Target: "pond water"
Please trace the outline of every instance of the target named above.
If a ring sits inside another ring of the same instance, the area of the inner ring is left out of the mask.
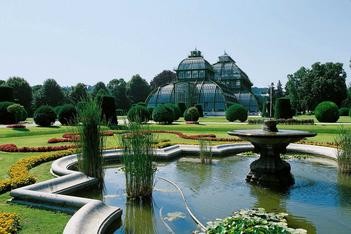
[[[310,156],[308,159],[293,159],[289,160],[296,183],[287,191],[281,192],[273,191],[246,183],[245,179],[250,163],[257,157],[237,156],[215,159],[212,165],[203,165],[195,158],[184,157],[172,162],[164,163],[159,163],[156,177],[163,177],[175,182],[181,187],[192,211],[202,223],[229,216],[234,210],[262,207],[271,212],[285,212],[289,214],[288,220],[289,226],[307,229],[308,233],[351,233],[351,177],[338,174],[335,161]],[[124,190],[125,186],[124,175],[120,168],[120,164],[113,167],[105,167],[104,189],[99,196],[103,201],[110,205],[121,207],[123,211],[122,224],[114,233],[173,233],[190,233],[198,228],[187,212],[179,193],[171,184],[156,178],[152,201],[143,204],[127,201]]]

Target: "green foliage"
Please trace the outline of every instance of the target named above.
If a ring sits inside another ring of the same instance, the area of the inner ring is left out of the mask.
[[[15,123],[15,117],[13,113],[8,112],[7,108],[10,106],[15,104],[15,103],[5,101],[7,102],[0,102],[0,124],[10,124]]]
[[[177,105],[171,103],[167,104],[164,104],[171,109],[172,109],[174,118],[174,121],[178,120],[181,116],[181,112]]]
[[[97,82],[99,83],[95,84],[93,90],[91,94],[94,99],[100,101],[101,101],[100,97],[103,96],[110,95],[108,90],[106,86],[103,82]]]
[[[152,119],[156,122],[167,124],[171,124],[174,120],[174,113],[172,109],[166,105],[162,104],[164,105],[158,105],[153,111],[152,115]]]
[[[201,117],[204,117],[202,105],[198,104],[194,106],[197,108],[197,109],[199,113],[200,118]]]
[[[149,120],[154,120],[152,119],[152,115],[154,108],[153,107],[148,107],[147,109],[149,113]]]
[[[148,108],[147,110],[146,106],[140,105],[133,105],[129,110],[127,114],[127,117],[130,122],[145,123],[149,121],[150,114]]]
[[[70,104],[66,104],[60,107],[58,114],[58,119],[62,125],[67,125],[76,124],[78,119],[77,118],[78,113],[76,108],[74,105]]]
[[[71,101],[75,104],[83,100],[86,100],[88,97],[87,89],[86,85],[82,83],[78,83],[76,86],[75,85],[69,95]]]
[[[54,79],[48,79],[46,80],[45,80],[39,94],[39,98],[42,104],[44,104],[52,106],[57,106],[62,104],[64,100],[64,94],[61,88]]]
[[[125,174],[126,182],[126,190],[128,198],[150,198],[152,195],[153,186],[154,182],[154,175],[156,168],[153,164],[153,160],[154,156],[152,146],[154,139],[152,134],[147,132],[140,124],[135,123],[131,123],[128,127],[128,134],[122,136],[121,141],[124,150],[123,155],[124,170]]]
[[[19,104],[14,104],[7,107],[7,111],[14,116],[14,119],[15,123],[19,123],[17,122],[22,121],[26,120],[27,116],[27,112],[23,106]]]
[[[117,119],[115,110],[116,110],[114,98],[111,96],[102,96],[101,105],[102,117],[103,121],[109,124],[116,125],[118,124]]]
[[[187,109],[186,110],[184,113],[184,120],[187,121],[191,121],[195,122],[198,121],[198,120],[200,116],[197,108],[195,107],[191,107]]]
[[[103,175],[102,164],[103,166],[103,161],[102,154],[104,141],[101,132],[101,107],[95,101],[91,100],[86,100],[82,105],[78,113],[81,124],[77,126],[77,132],[78,130],[80,140],[78,144],[79,148],[78,160],[78,164],[79,170],[86,174],[86,175],[101,179]]]
[[[150,83],[151,89],[155,89],[161,86],[163,86],[170,83],[175,80],[176,80],[176,73],[172,71],[168,70],[164,70],[159,74],[154,77],[151,81]]]
[[[150,87],[147,81],[141,77],[137,74],[132,77],[130,81],[128,81],[127,86],[127,94],[130,99],[132,103],[143,102],[145,101],[148,96],[150,91]]]
[[[339,110],[339,116],[349,116],[349,114],[350,108],[345,107],[341,107]]]
[[[40,126],[45,127],[51,126],[56,120],[56,114],[54,110],[51,106],[47,105],[43,105],[36,110],[34,114],[34,122]]]
[[[288,75],[288,81],[286,85],[286,90],[291,101],[292,107],[299,112],[312,111],[317,105],[317,104],[323,101],[331,101],[339,105],[340,105],[347,96],[347,90],[345,81],[346,79],[346,74],[341,63],[327,63],[323,64],[319,63],[314,63],[309,70],[309,68],[302,67],[293,74]]]
[[[29,84],[26,80],[20,77],[12,77],[8,79],[6,83],[7,85],[8,86],[13,88],[13,96],[16,101],[17,102],[25,108],[27,112],[30,111],[33,97],[32,94],[32,89]]]
[[[315,116],[319,122],[336,122],[339,118],[339,111],[337,105],[333,102],[329,101],[325,101],[320,103],[319,103],[315,109],[314,114],[315,112]]]
[[[184,113],[187,108],[185,103],[177,103],[177,105],[180,111],[181,115],[180,117],[183,117],[184,115]]]
[[[227,233],[234,233],[257,234],[277,234],[300,233],[306,233],[306,231],[302,229],[297,229],[289,228],[287,222],[286,218],[287,214],[283,213],[277,213],[279,214],[265,212],[264,208],[259,208],[257,209],[245,210],[241,210],[233,213],[233,215],[229,217],[222,220],[219,219],[208,226],[206,233],[210,234]]]
[[[351,173],[351,132],[349,129],[341,128],[337,137],[336,140],[337,150],[338,148],[337,160],[339,168],[340,171],[344,173]]]
[[[59,112],[60,114],[61,109],[63,106],[64,105],[61,105],[53,107],[54,110],[57,116],[58,116]]]
[[[0,86],[0,102],[10,101],[10,102],[14,101],[13,90],[13,88],[6,86]]]
[[[226,110],[225,116],[228,121],[232,122],[238,120],[241,122],[242,122],[246,121],[248,117],[248,113],[247,109],[240,104],[236,103],[232,105]]]
[[[288,119],[293,117],[294,113],[294,111],[293,111],[290,103],[290,99],[288,98],[277,98],[275,104],[275,110],[274,117],[277,119]]]
[[[119,109],[123,109],[124,111],[128,110],[129,107],[131,102],[129,98],[127,96],[127,83],[123,80],[125,79],[113,79],[108,83],[107,87],[112,97],[113,96],[114,97],[116,106]]]

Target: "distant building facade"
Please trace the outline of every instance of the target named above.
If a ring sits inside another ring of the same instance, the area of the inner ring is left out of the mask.
[[[212,65],[202,57],[200,50],[193,50],[188,57],[181,61],[176,70],[177,80],[164,86],[159,87],[151,92],[146,101],[148,107],[155,107],[160,104],[171,103],[184,103],[188,107],[196,105],[201,105],[205,115],[224,115],[226,109],[231,105],[235,103],[239,103],[246,107],[250,114],[257,114],[259,110],[257,99],[251,91],[252,84],[247,75],[238,67],[233,59],[229,55],[225,54],[219,57],[219,61]]]

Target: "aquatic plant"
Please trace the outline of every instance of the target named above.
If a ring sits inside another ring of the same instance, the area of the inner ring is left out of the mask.
[[[344,128],[341,128],[337,137],[335,141],[336,142],[337,150],[337,160],[339,168],[339,171],[345,173],[351,173],[351,131]]]
[[[221,233],[244,233],[251,234],[255,233],[270,234],[274,233],[279,234],[284,234],[288,233],[301,234],[307,233],[307,231],[303,229],[296,229],[288,227],[286,218],[287,214],[283,213],[278,213],[278,214],[266,212],[263,208],[256,208],[258,209],[241,210],[233,213],[233,215],[224,219],[218,219],[214,222],[209,222],[206,233],[210,234]]]
[[[82,106],[79,110],[78,115],[81,122],[77,127],[77,132],[79,135],[79,140],[77,143],[79,151],[78,156],[78,166],[79,170],[86,174],[86,175],[101,179],[103,171],[102,168],[103,161],[102,156],[103,145],[104,141],[101,132],[101,115],[100,117],[101,110],[99,105],[95,101],[91,100],[86,100]]]
[[[202,164],[211,164],[212,162],[212,151],[210,141],[202,140],[199,141],[200,155],[200,159]]]
[[[154,182],[154,175],[156,168],[153,163],[154,154],[152,146],[154,141],[153,134],[148,131],[141,125],[137,123],[130,123],[128,126],[128,130],[129,134],[121,135],[121,145],[124,147],[123,156],[124,169],[126,181],[126,190],[128,198],[150,198],[152,195],[153,186]]]

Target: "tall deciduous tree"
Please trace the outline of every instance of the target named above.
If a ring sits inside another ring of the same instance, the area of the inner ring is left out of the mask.
[[[95,84],[93,90],[91,94],[93,98],[97,98],[95,97],[99,94],[100,95],[110,95],[108,90],[106,86],[103,82],[97,82],[99,83]]]
[[[172,81],[176,80],[176,73],[169,70],[164,70],[153,78],[153,79],[150,83],[151,89],[154,89],[172,82]]]
[[[12,77],[7,80],[6,85],[13,88],[13,91],[14,99],[25,108],[27,112],[29,112],[31,108],[32,98],[33,98],[32,93],[32,89],[29,84],[26,80],[20,77]]]
[[[150,87],[147,81],[144,79],[138,74],[136,75],[134,75],[131,80],[127,83],[127,94],[130,99],[133,102],[131,103],[144,102],[149,94],[150,90]]]
[[[52,106],[57,106],[63,104],[64,100],[64,94],[61,88],[54,79],[48,79],[44,81],[43,85],[39,91],[38,92],[38,96],[36,97],[38,100],[37,102],[36,100],[37,108],[39,103],[41,105],[44,104]]]
[[[346,79],[346,74],[341,63],[327,63],[323,64],[319,63],[314,63],[310,69],[303,67],[301,68],[293,74],[288,75],[288,81],[286,87],[288,95],[291,100],[293,107],[299,111],[309,111],[314,109],[321,101],[330,101],[334,102],[338,105],[340,105],[347,95],[347,90],[345,81]]]
[[[86,85],[82,83],[79,83],[75,86],[74,86],[69,96],[71,100],[73,103],[77,103],[81,101],[82,100],[86,100],[88,97],[87,89]]]
[[[127,83],[123,80],[125,79],[113,79],[108,83],[107,87],[111,95],[114,97],[117,110],[118,109],[128,110],[130,104],[130,100],[127,95]]]

